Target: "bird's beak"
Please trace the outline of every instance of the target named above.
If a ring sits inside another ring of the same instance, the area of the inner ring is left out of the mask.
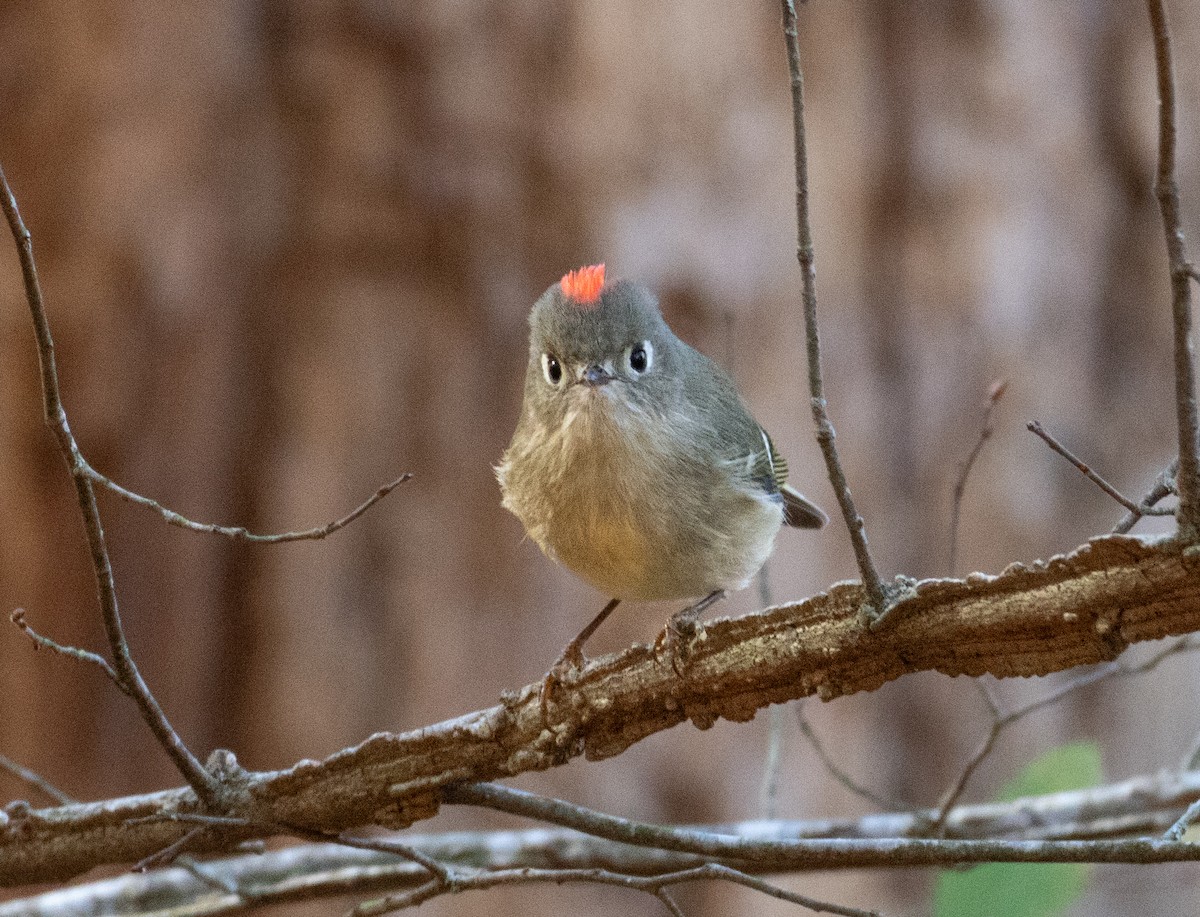
[[[580,382],[588,386],[593,388],[602,386],[612,381],[616,378],[614,374],[607,372],[603,367],[598,364],[591,364],[585,368],[581,377]]]

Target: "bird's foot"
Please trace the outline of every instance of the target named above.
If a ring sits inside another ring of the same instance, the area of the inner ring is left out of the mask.
[[[684,678],[694,645],[705,638],[704,626],[700,618],[704,611],[725,596],[724,590],[716,590],[692,605],[672,615],[666,627],[656,643],[656,654],[665,657],[678,677]]]
[[[579,673],[586,661],[581,647],[573,640],[560,657],[545,674],[539,694],[540,707],[544,720],[549,714],[549,706],[557,689],[566,684]]]
[[[558,687],[564,685],[578,674],[586,662],[583,652],[583,646],[594,632],[619,604],[620,599],[614,597],[595,617],[567,646],[559,658],[550,668],[543,679],[539,699],[543,719],[547,719],[553,694]]]
[[[660,639],[661,653],[670,664],[677,677],[683,678],[689,663],[694,644],[704,637],[703,623],[679,613],[670,619]]]

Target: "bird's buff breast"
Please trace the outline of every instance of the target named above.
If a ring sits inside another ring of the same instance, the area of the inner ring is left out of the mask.
[[[535,426],[523,443],[511,446],[498,470],[505,506],[520,518],[531,538],[550,556],[556,558],[592,585],[612,596],[633,599],[675,599],[696,597],[721,588],[741,588],[769,554],[782,514],[771,502],[697,475],[681,455],[652,448],[645,424],[623,424],[606,412],[584,409],[569,415],[561,427]]]

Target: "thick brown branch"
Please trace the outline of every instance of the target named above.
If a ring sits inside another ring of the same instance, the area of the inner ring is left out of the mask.
[[[380,734],[321,762],[303,762],[286,771],[230,777],[245,793],[248,820],[298,825],[335,831],[371,823],[401,827],[436,813],[440,789],[453,783],[494,779],[560,765],[580,755],[595,759],[616,755],[641,739],[687,720],[704,729],[722,718],[745,722],[763,706],[814,694],[826,699],[872,689],[912,671],[935,670],[951,675],[1030,676],[1113,659],[1132,643],[1200,630],[1200,559],[1189,556],[1174,542],[1149,543],[1129,536],[1106,536],[1046,563],[1012,566],[1001,575],[908,584],[913,595],[898,606],[883,629],[864,628],[857,615],[866,597],[860,584],[840,584],[807,601],[711,623],[694,646],[682,679],[646,645],[596,660],[561,687],[544,720],[538,695],[540,681],[506,697],[501,705],[404,734]],[[193,792],[183,790],[30,813],[0,830],[0,885],[62,879],[103,863],[135,861],[175,841],[189,826],[169,822],[126,825],[128,819],[197,807]],[[217,849],[251,833],[231,830],[222,836],[213,831],[190,850]]]

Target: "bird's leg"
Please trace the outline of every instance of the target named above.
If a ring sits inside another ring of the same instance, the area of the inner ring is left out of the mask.
[[[541,691],[541,704],[544,716],[548,712],[547,708],[550,696],[556,686],[563,683],[567,674],[582,667],[585,660],[583,649],[586,642],[619,604],[620,598],[612,598],[595,617],[566,647],[556,662],[551,666],[544,679]]]
[[[567,645],[554,668],[565,666],[580,668],[584,664],[583,648],[586,642],[618,605],[621,600],[613,597],[602,609],[588,625]]]
[[[686,665],[691,643],[696,636],[699,629],[698,623],[701,615],[711,606],[725,597],[726,593],[722,588],[712,592],[700,600],[672,615],[665,630],[665,652],[676,674],[682,676],[680,664]]]

